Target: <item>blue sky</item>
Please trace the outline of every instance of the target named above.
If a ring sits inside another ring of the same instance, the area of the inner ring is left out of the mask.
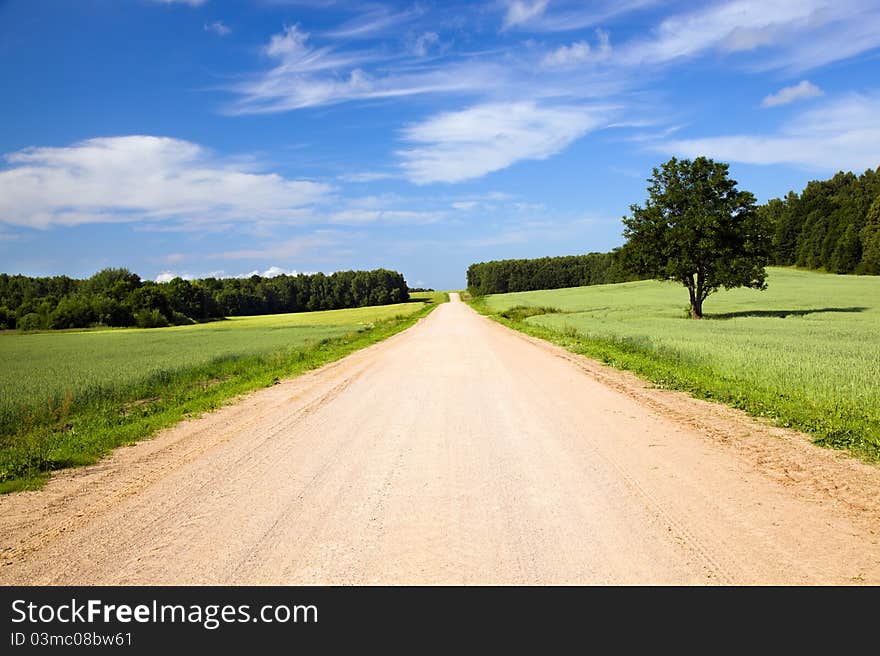
[[[731,163],[732,176],[762,201],[842,170],[862,171],[880,164],[880,6],[876,0],[741,0],[712,2],[489,0],[482,2],[349,2],[342,0],[0,0],[0,272],[86,276],[105,266],[126,266],[147,279],[385,267],[402,271],[411,285],[460,288],[468,264],[482,260],[605,251],[622,243],[620,219],[632,203],[643,202],[650,169],[672,156],[708,156]]]

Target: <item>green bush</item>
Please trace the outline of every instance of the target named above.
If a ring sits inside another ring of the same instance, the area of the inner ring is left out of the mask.
[[[86,299],[81,298],[78,296],[71,296],[62,299],[49,316],[49,327],[54,329],[77,328],[87,327],[96,321],[96,316],[91,306]]]
[[[170,323],[173,325],[191,325],[196,323],[193,319],[180,312],[172,311],[170,318]]]
[[[36,313],[27,313],[18,320],[17,326],[21,331],[26,331],[38,330],[44,327],[42,317]]]
[[[527,318],[540,315],[560,313],[560,309],[544,306],[534,306],[519,305],[500,312],[501,316],[514,321],[523,321]]]
[[[168,319],[157,309],[148,310],[146,309],[138,312],[134,315],[135,321],[135,325],[140,328],[150,328],[165,327],[169,325]]]

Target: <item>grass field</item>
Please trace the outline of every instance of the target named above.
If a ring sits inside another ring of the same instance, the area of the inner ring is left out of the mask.
[[[414,303],[319,312],[232,318],[207,324],[156,329],[113,329],[26,334],[9,331],[0,334],[0,492],[39,486],[49,469],[91,463],[119,444],[133,442],[187,415],[215,407],[230,397],[333,360],[404,329],[444,299],[442,294],[413,294]]]
[[[687,293],[681,285],[647,281],[588,287],[506,294],[477,299],[475,306],[506,324],[560,344],[569,349],[645,376],[659,386],[686,390],[699,397],[719,400],[814,435],[818,443],[848,449],[868,459],[880,459],[880,278],[834,275],[787,269],[769,268],[768,291],[742,290],[722,291],[710,296],[705,305],[706,320],[694,321],[686,318]]]

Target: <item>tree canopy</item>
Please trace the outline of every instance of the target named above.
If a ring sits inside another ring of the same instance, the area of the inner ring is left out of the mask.
[[[623,218],[627,242],[623,248],[624,261],[634,271],[657,279],[681,282],[689,292],[691,318],[702,318],[704,299],[720,288],[747,287],[765,289],[765,265],[769,263],[771,239],[769,222],[764,215],[756,212],[755,198],[750,192],[739,190],[736,181],[728,176],[728,165],[701,156],[693,160],[672,158],[659,168],[653,169],[645,205],[631,204],[631,216]]]

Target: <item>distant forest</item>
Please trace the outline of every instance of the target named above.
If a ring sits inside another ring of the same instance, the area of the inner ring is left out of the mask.
[[[590,253],[585,255],[503,260],[472,264],[467,270],[467,282],[469,294],[477,295],[582,286],[621,282],[638,279],[640,277],[627,272],[623,267],[617,250],[610,253]]]
[[[409,299],[408,287],[402,274],[384,269],[289,276],[215,279],[211,278],[189,281],[176,278],[164,284],[141,280],[139,276],[125,269],[107,268],[84,280],[61,276],[36,278],[19,275],[0,274],[0,328],[17,328],[25,330],[77,328],[95,326],[141,327],[145,328],[184,324],[230,316],[267,314],[347,308],[403,302]]]
[[[829,180],[810,182],[800,194],[791,192],[783,199],[774,199],[759,208],[774,228],[773,251],[774,264],[791,265],[813,269],[823,269],[832,273],[880,274],[880,167],[858,176],[852,173],[839,173]]]

